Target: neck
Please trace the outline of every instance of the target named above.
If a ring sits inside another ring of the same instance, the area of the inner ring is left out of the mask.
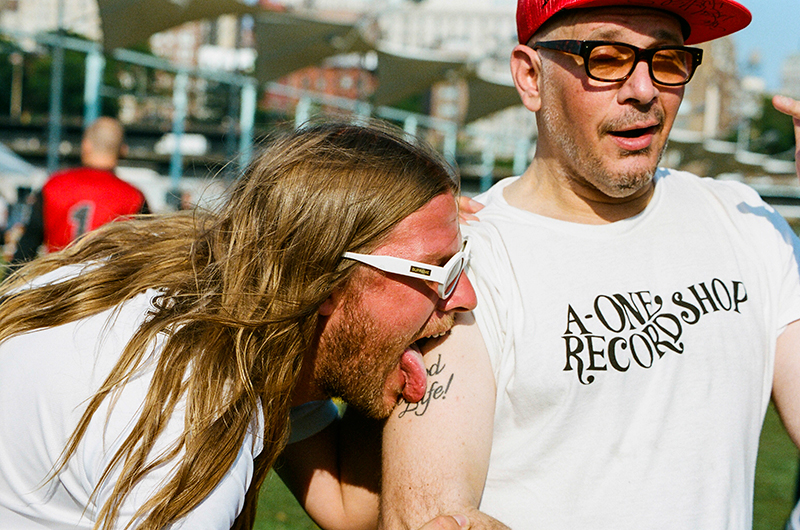
[[[642,212],[654,194],[654,183],[651,178],[648,184],[621,197],[609,196],[589,184],[585,179],[577,178],[544,157],[536,157],[521,178],[504,189],[504,197],[510,205],[543,216],[565,221],[586,224],[607,224],[632,217]]]
[[[117,160],[115,157],[106,157],[97,155],[89,156],[84,155],[81,161],[83,166],[101,170],[112,171],[116,168]]]
[[[319,342],[319,333],[303,358],[302,365],[295,385],[292,392],[291,401],[291,406],[297,406],[310,401],[325,399],[329,397],[317,384],[314,379],[313,370],[317,354]]]

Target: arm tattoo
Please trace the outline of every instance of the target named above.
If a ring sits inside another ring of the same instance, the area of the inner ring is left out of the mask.
[[[432,401],[445,399],[454,377],[454,373],[450,373],[448,378],[448,373],[443,373],[446,365],[442,363],[441,353],[436,362],[427,369],[427,373],[430,381],[427,391],[421,400],[416,403],[409,403],[401,399],[398,409],[398,418],[402,418],[407,413],[412,413],[416,416],[420,416],[424,415]]]

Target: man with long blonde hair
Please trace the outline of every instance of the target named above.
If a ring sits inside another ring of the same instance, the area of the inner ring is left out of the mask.
[[[458,184],[436,154],[384,128],[322,123],[278,138],[248,169],[219,211],[145,218],[106,225],[61,252],[45,256],[17,272],[0,289],[0,528],[252,528],[259,486],[292,436],[285,471],[294,490],[304,492],[312,516],[325,528],[376,524],[377,493],[358,482],[346,466],[352,459],[328,442],[335,413],[327,397],[338,396],[373,419],[385,418],[401,398],[411,403],[422,399],[427,377],[417,343],[450,332],[455,313],[475,307],[475,293],[462,272],[469,253],[459,231],[456,198]],[[437,529],[463,527],[468,523],[460,516],[434,520]],[[290,423],[290,411],[309,411]]]

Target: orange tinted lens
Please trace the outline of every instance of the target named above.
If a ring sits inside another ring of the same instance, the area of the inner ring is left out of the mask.
[[[652,69],[655,80],[664,83],[671,84],[682,83],[688,79],[692,71],[693,56],[688,52],[683,50],[662,50],[655,53],[652,62]]]
[[[588,68],[591,75],[599,79],[611,81],[619,80],[627,76],[632,69],[635,54],[634,50],[624,46],[612,45],[602,45],[592,49],[589,59]]]

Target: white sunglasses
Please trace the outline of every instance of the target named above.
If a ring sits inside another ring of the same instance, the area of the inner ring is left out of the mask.
[[[441,267],[396,257],[380,255],[364,254],[345,252],[342,257],[363,263],[388,273],[392,273],[414,278],[432,281],[438,283],[438,295],[443,299],[447,299],[454,291],[460,277],[469,260],[470,247],[469,239],[465,237],[460,251],[451,257],[445,265]]]

